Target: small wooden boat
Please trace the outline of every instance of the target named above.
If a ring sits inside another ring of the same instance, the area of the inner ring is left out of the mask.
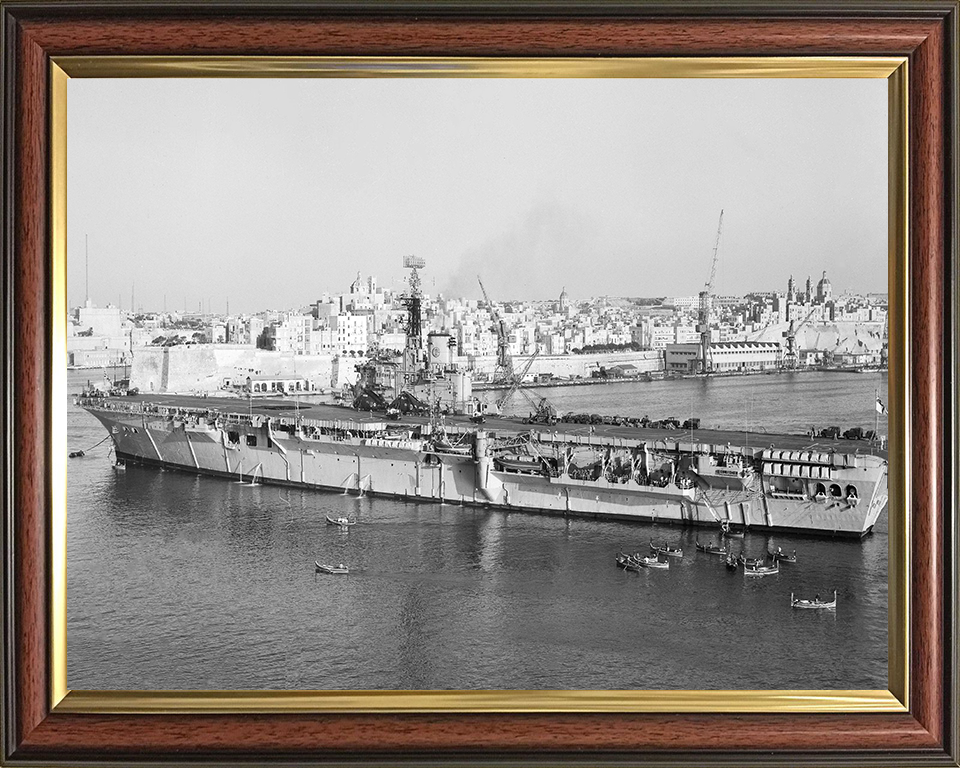
[[[669,562],[659,560],[657,556],[648,556],[646,557],[642,557],[637,564],[642,567],[647,568],[669,569]]]
[[[541,459],[539,457],[515,454],[499,455],[496,460],[501,466],[503,470],[524,473],[529,473],[533,474],[542,472],[543,466]]]
[[[790,554],[785,553],[780,548],[775,552],[768,552],[769,557],[776,562],[797,563],[796,549]]]
[[[727,569],[731,571],[735,571],[738,569],[739,565],[737,558],[734,558],[732,554],[729,554],[724,560],[725,565]]]
[[[344,575],[349,573],[349,569],[345,564],[341,563],[337,565],[322,564],[318,561],[316,561],[316,570],[319,572],[334,575]]]
[[[344,527],[355,525],[357,521],[352,521],[345,517],[339,517],[335,519],[326,516],[327,523],[330,525],[335,525],[339,526]]]
[[[743,571],[745,575],[759,576],[774,575],[779,573],[779,565],[775,563],[771,565],[744,565]]]
[[[619,553],[616,558],[616,561],[618,565],[626,570],[639,571],[639,566],[636,560],[632,556]]]
[[[669,546],[660,544],[656,544],[651,540],[650,545],[651,550],[658,554],[670,557],[681,558],[683,554],[682,548]]]
[[[712,544],[705,545],[700,543],[698,538],[695,543],[695,545],[697,550],[708,554],[723,555],[727,554],[726,548],[718,545]]]
[[[721,536],[728,538],[737,538],[741,539],[745,537],[745,531],[741,530],[734,530],[732,529],[728,520],[723,520],[721,523]]]
[[[794,593],[791,592],[791,604],[793,608],[806,609],[834,609],[837,605],[837,591],[834,590],[832,601],[821,601],[818,594],[815,599],[811,600],[800,599],[794,597]]]

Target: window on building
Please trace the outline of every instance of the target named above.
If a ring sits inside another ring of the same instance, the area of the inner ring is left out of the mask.
[[[250,447],[257,447],[257,439],[256,435],[252,435],[248,434],[246,437],[246,445]],[[839,492],[839,486],[838,489]]]

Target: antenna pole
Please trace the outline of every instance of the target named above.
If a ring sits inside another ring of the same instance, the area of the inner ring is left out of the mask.
[[[879,394],[879,387],[877,387],[875,394],[875,422],[874,439],[879,441],[878,429],[879,431],[879,401],[880,403]]]

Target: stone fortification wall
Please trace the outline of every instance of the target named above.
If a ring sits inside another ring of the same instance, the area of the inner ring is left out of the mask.
[[[615,365],[632,364],[642,373],[664,371],[664,360],[662,351],[652,351],[558,355],[551,356],[539,355],[530,368],[529,375],[536,375],[550,373],[557,377],[563,378],[580,377],[589,378],[592,372]],[[483,356],[474,358],[474,370],[491,374],[496,370],[496,356]],[[530,356],[514,357],[513,364],[515,370],[522,370]],[[460,357],[457,364],[466,366],[468,362],[467,357]]]
[[[336,361],[331,355],[303,356],[258,349],[248,346],[199,344],[167,347],[143,347],[134,349],[131,373],[131,387],[136,387],[142,392],[213,393],[244,384],[247,376],[295,375],[305,378],[317,389],[339,388],[343,383],[355,380],[356,374],[352,361]]]

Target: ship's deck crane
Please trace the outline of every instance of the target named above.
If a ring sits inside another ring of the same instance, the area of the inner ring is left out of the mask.
[[[503,396],[497,403],[497,407],[502,416],[504,409],[517,392],[526,400],[531,409],[530,416],[524,419],[524,423],[552,425],[557,422],[557,411],[546,397],[536,397],[526,390],[522,384],[523,379],[529,371],[541,351],[538,347],[533,354],[527,361],[520,372],[516,375],[513,383]]]
[[[504,409],[512,399],[516,392],[520,389],[523,379],[529,371],[540,352],[539,346],[526,362],[518,373],[514,375],[509,387],[501,398],[496,403],[498,411],[502,414]]]
[[[798,368],[798,356],[796,348],[796,334],[801,329],[809,322],[820,307],[815,305],[799,323],[795,325],[795,321],[791,320],[788,330],[783,333],[785,341],[785,350],[783,360],[783,368],[792,370]]]
[[[698,373],[710,373],[713,369],[711,346],[710,318],[712,301],[712,295],[718,259],[718,252],[722,229],[723,211],[721,209],[713,254],[710,275],[704,290],[699,293],[699,321],[697,329],[700,335],[700,349]]]
[[[490,299],[479,275],[478,280],[486,303],[493,318],[495,331],[497,336],[497,361],[493,379],[494,383],[510,383],[514,381],[514,374],[512,360],[509,349],[509,343],[505,320]]]
[[[556,411],[547,398],[542,397],[536,400],[522,388],[522,381],[541,352],[538,346],[519,372],[515,371],[510,350],[506,322],[491,300],[478,274],[478,282],[494,321],[493,329],[497,336],[497,362],[493,380],[495,384],[507,385],[505,392],[495,403],[496,410],[501,416],[506,407],[518,391],[534,409],[530,419],[531,423],[552,424],[556,422]]]

